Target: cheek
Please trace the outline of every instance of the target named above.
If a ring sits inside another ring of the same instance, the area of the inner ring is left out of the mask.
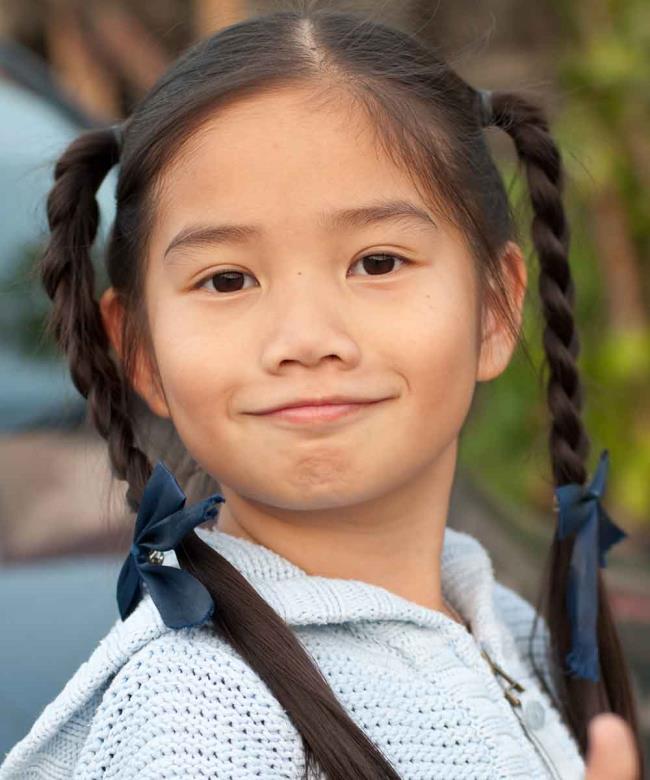
[[[238,451],[238,443],[233,426],[229,424],[231,416],[230,402],[234,389],[227,370],[235,356],[226,354],[220,342],[216,343],[214,338],[197,337],[189,338],[176,334],[169,338],[161,350],[159,365],[171,418],[177,433],[191,457],[204,470],[223,479],[229,459]]]
[[[238,346],[230,340],[215,337],[213,329],[185,313],[182,317],[180,312],[168,312],[153,322],[154,346],[158,366],[166,399],[179,434],[189,448],[191,439],[195,438],[195,430],[205,430],[207,424],[210,428],[227,413],[226,404],[229,395],[228,370],[237,360]]]
[[[408,328],[404,322],[400,328],[401,358],[401,370],[409,387],[410,401],[410,417],[406,423],[414,435],[421,436],[426,431],[437,440],[449,441],[459,433],[470,407],[476,384],[478,358],[474,310],[464,296],[449,294],[442,296],[427,293],[409,319]]]

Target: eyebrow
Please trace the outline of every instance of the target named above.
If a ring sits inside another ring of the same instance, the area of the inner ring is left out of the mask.
[[[357,207],[343,209],[322,213],[319,218],[319,227],[330,230],[341,230],[367,226],[391,220],[406,219],[417,221],[429,227],[437,228],[435,221],[425,209],[407,200],[393,200],[373,203]],[[244,243],[260,237],[264,231],[261,226],[238,224],[202,225],[198,224],[185,227],[172,239],[164,253],[163,259],[174,249],[183,246],[215,245],[229,243]]]

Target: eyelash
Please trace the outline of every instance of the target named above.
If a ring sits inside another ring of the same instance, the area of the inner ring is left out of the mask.
[[[408,266],[414,264],[414,261],[409,260],[398,255],[390,253],[377,252],[366,255],[355,261],[350,267],[351,267],[369,258],[376,257],[381,257],[394,259],[399,261]],[[224,274],[233,273],[240,274],[244,276],[252,276],[251,274],[235,269],[227,269],[227,268],[211,274],[198,281],[196,285],[196,289],[203,289],[203,285],[216,277]],[[223,292],[212,290],[211,291],[221,296],[225,296],[243,291],[244,287],[242,290],[231,291],[231,293]],[[368,274],[369,278],[376,275]],[[382,276],[381,273],[376,276]]]

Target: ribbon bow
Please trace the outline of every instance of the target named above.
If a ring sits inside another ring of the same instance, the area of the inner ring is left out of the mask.
[[[597,566],[606,567],[605,554],[612,545],[628,535],[611,520],[601,503],[601,497],[604,491],[609,461],[609,452],[605,449],[601,454],[596,472],[590,484],[586,487],[577,483],[572,483],[554,488],[559,512],[557,532],[560,540],[572,534],[576,534],[570,561],[567,595],[567,606],[571,624],[572,646],[566,657],[569,675],[598,682],[599,678],[599,666],[597,632],[598,598]]]
[[[166,625],[172,628],[181,628],[200,625],[213,615],[214,602],[206,587],[188,572],[175,567],[162,565],[164,551],[174,549],[191,529],[213,517],[217,511],[217,504],[226,500],[218,492],[188,508],[184,508],[186,497],[173,475],[162,462],[158,461],[145,487],[135,524],[134,539],[130,552],[121,569],[117,586],[117,600],[122,621],[130,614],[142,597],[142,583],[146,584],[148,590]]]

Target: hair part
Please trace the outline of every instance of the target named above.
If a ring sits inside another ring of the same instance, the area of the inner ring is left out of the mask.
[[[494,311],[531,360],[509,297],[508,272],[502,253],[507,240],[517,239],[517,227],[500,174],[490,155],[482,130],[480,94],[459,77],[432,49],[413,36],[354,14],[306,10],[273,12],[228,26],[186,51],[146,95],[125,124],[121,149],[111,128],[88,131],[73,141],[58,161],[47,207],[51,236],[41,264],[42,281],[53,302],[50,327],[69,360],[72,380],[88,402],[91,419],[108,444],[113,474],[128,483],[127,502],[136,511],[153,466],[136,437],[130,381],[138,354],[154,360],[143,297],[147,246],[155,217],[161,177],[204,122],[235,100],[291,85],[311,85],[315,99],[327,100],[342,92],[366,112],[383,151],[409,173],[433,210],[451,222],[466,240],[474,258],[483,312]],[[234,566],[191,531],[176,550],[179,564],[206,585],[217,605],[211,627],[230,644],[270,688],[300,733],[305,749],[305,778],[319,767],[331,778],[399,778],[398,772],[343,708],[317,666],[290,629]],[[589,442],[581,417],[583,394],[577,364],[579,341],[573,315],[575,293],[569,263],[569,232],[562,200],[563,172],[559,153],[542,110],[522,95],[507,90],[492,92],[494,123],[512,138],[525,173],[533,209],[532,240],[540,263],[539,290],[545,322],[543,341],[548,370],[547,395],[550,417],[549,451],[555,485],[585,481]],[[557,693],[556,704],[585,756],[588,720],[609,708],[631,724],[642,763],[638,722],[628,671],[599,571],[598,640],[602,674],[599,683],[567,678],[564,665],[570,634],[565,603],[572,538],[560,541],[554,536],[540,597],[550,634],[549,652]],[[94,279],[90,253],[99,218],[95,192],[118,157],[117,210],[106,253],[107,274],[124,310],[121,362],[113,359],[93,290]],[[540,683],[553,695],[539,671]]]

